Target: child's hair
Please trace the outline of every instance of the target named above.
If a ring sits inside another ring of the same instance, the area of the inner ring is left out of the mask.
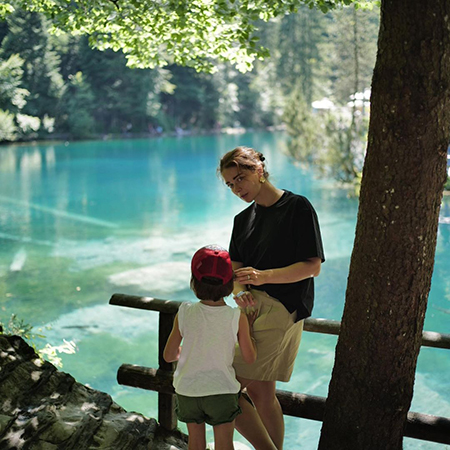
[[[233,291],[234,284],[234,280],[232,278],[227,284],[223,284],[221,279],[212,277],[203,277],[201,282],[192,274],[190,285],[191,288],[197,297],[201,300],[210,300],[215,302],[220,300],[224,297],[229,296]]]
[[[213,245],[203,247],[196,252],[192,258],[191,267],[192,274],[190,286],[196,295],[200,300],[208,300],[217,301],[231,294],[233,290],[234,276],[229,253],[221,247]]]
[[[269,174],[266,169],[264,162],[265,158],[263,154],[254,150],[253,148],[243,146],[239,146],[225,154],[221,159],[217,171],[220,176],[223,170],[234,166],[238,168],[252,171],[255,172],[260,165],[263,170],[263,176],[267,179],[269,178]]]

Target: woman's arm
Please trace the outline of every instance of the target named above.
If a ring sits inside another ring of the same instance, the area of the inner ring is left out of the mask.
[[[234,299],[236,303],[240,308],[244,308],[254,306],[255,302],[253,297],[251,293],[247,291],[247,287],[245,283],[238,282],[235,278],[233,291]],[[232,261],[232,265],[234,273],[236,274],[236,271],[243,267],[243,262],[238,262]]]
[[[178,361],[180,356],[181,350],[180,343],[181,345],[182,338],[181,334],[179,330],[178,318],[178,314],[177,314],[174,321],[173,328],[170,335],[168,339],[164,350],[163,355],[164,360],[168,363]]]
[[[321,259],[318,257],[314,257],[302,262],[298,262],[288,266],[281,268],[263,270],[259,270],[252,267],[242,267],[235,269],[235,286],[240,284],[253,285],[257,286],[265,284],[284,284],[297,282],[311,277],[315,277],[319,275],[321,268]]]
[[[247,289],[245,285],[245,282],[244,284],[237,282],[236,278],[234,282],[233,293],[235,295],[237,295],[239,292],[244,291]],[[242,262],[238,262],[232,261],[232,267],[235,274],[237,270],[243,267],[243,263]]]
[[[252,313],[249,318],[244,312],[241,312],[239,322],[238,339],[239,345],[241,352],[243,358],[246,363],[251,364],[256,361],[257,353],[256,344],[254,340],[251,335],[251,329],[253,321],[256,317],[256,313]]]

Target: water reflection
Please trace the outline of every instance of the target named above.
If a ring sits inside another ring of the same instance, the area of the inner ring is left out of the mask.
[[[315,179],[313,174],[293,165],[284,153],[285,137],[281,134],[255,133],[239,136],[174,138],[131,141],[88,142],[66,145],[6,147],[0,149],[0,291],[2,313],[6,317],[12,313],[35,325],[52,325],[47,337],[56,346],[63,339],[77,341],[79,351],[75,357],[64,356],[64,370],[70,372],[80,381],[118,396],[126,408],[135,409],[142,404],[141,412],[154,417],[153,401],[142,400],[142,393],[125,391],[116,384],[115,375],[118,366],[124,362],[155,366],[156,316],[124,312],[106,304],[112,293],[117,292],[183,300],[194,299],[189,287],[189,260],[194,251],[205,244],[216,243],[227,248],[234,215],[246,205],[232,194],[215,174],[219,156],[238,145],[252,146],[267,155],[268,169],[276,186],[304,195],[310,199],[318,212],[327,260],[317,281],[317,299],[314,316],[340,320],[343,309],[348,269],[353,243],[358,203],[326,180]],[[450,217],[450,198],[446,197],[442,207],[433,279],[425,329],[447,333],[450,307],[450,226],[443,219]],[[287,389],[325,396],[333,362],[335,338],[305,334],[293,380]],[[436,414],[426,398],[437,398],[440,414],[450,416],[448,373],[450,369],[450,352],[426,349],[420,353],[414,410]],[[312,426],[304,425],[304,448],[313,448],[318,431]],[[293,449],[298,439],[298,422],[296,418],[291,428],[288,421],[287,435]]]
[[[49,170],[54,166],[56,161],[55,156],[55,150],[53,145],[44,147],[32,146],[34,147],[26,146],[21,147],[17,146],[6,146],[1,148],[0,155],[0,172],[20,172],[24,175],[33,171]]]

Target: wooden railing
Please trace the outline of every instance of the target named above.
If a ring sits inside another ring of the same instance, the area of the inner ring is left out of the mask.
[[[119,384],[150,390],[158,392],[158,419],[161,426],[168,430],[173,430],[178,426],[174,408],[175,404],[175,397],[172,383],[175,364],[165,362],[163,358],[164,347],[172,328],[174,319],[181,302],[120,294],[114,294],[109,301],[111,305],[122,306],[159,312],[158,360],[159,368],[157,369],[128,364],[124,364],[118,369],[117,378]],[[445,444],[450,444],[450,418],[441,417],[413,412],[409,412],[403,436]],[[281,390],[277,390],[276,394],[280,402],[284,414],[312,420],[323,421],[326,398]],[[304,324],[305,331],[335,335],[339,334],[340,322],[322,319],[307,318]],[[450,349],[450,335],[424,331],[422,339],[422,346]]]

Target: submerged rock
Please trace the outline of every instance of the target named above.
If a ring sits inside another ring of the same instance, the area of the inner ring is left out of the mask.
[[[156,420],[137,413],[126,411],[112,400],[108,394],[92,389],[77,382],[71,375],[58,371],[51,363],[41,360],[31,347],[21,338],[17,336],[0,335],[0,449],[19,449],[46,450],[60,449],[69,450],[99,449],[118,450],[164,450],[187,449],[187,437],[179,432],[168,433],[161,428]]]

